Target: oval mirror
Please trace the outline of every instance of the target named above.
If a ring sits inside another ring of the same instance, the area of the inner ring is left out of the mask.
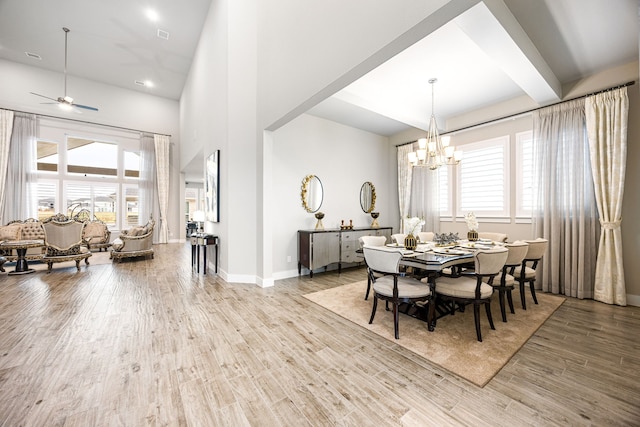
[[[362,210],[366,213],[370,213],[374,211],[375,207],[376,197],[375,186],[370,182],[366,182],[361,186],[360,197],[360,201]]]
[[[320,179],[314,175],[308,175],[302,180],[301,195],[302,205],[305,210],[310,213],[317,212],[321,207],[323,200],[323,188]]]

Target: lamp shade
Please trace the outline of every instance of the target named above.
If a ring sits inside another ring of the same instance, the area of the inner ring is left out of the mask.
[[[193,220],[199,222],[204,222],[205,220],[205,212],[201,210],[198,210],[193,212]]]

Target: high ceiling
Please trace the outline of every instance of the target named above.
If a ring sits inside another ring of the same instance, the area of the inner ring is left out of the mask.
[[[325,101],[310,110],[312,114],[383,135],[391,135],[409,127],[426,128],[431,111],[431,87],[427,80],[435,77],[435,113],[441,121],[481,107],[522,96],[529,96],[537,106],[554,102],[562,97],[560,87],[564,84],[614,66],[626,64],[638,59],[638,0],[503,0],[504,4],[491,0],[479,4]],[[173,0],[108,0],[0,0],[0,58],[60,72],[64,69],[64,27],[69,27],[68,75],[79,77],[177,100],[180,96],[211,0],[191,0],[187,3]],[[151,3],[159,18],[153,23],[146,14]],[[34,59],[24,52],[38,54],[43,59]],[[138,85],[148,80],[154,83],[153,87]],[[34,104],[41,101],[34,96]]]

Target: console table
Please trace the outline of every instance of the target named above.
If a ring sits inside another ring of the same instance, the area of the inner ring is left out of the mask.
[[[200,265],[200,253],[201,247],[203,254],[203,274],[206,275],[207,269],[207,246],[215,246],[215,273],[218,274],[218,237],[219,236],[201,233],[193,233],[190,237],[192,248],[192,268],[196,266],[196,272],[199,273]]]
[[[338,271],[340,272],[343,263],[354,263],[363,261],[362,256],[356,252],[359,248],[359,238],[362,236],[372,236],[381,235],[386,237],[389,243],[392,232],[392,227],[384,227],[374,228],[365,227],[349,229],[298,230],[298,271],[300,275],[303,266],[309,269],[309,274],[312,279],[313,275],[313,270],[327,266],[334,263],[338,263]]]

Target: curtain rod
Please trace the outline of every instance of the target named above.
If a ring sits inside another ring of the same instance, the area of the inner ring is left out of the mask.
[[[154,134],[171,137],[173,135],[145,131],[118,126],[110,125],[88,121],[68,118],[55,116],[51,115],[42,114],[10,109],[6,110],[27,114],[33,114],[39,117],[51,118],[76,122],[85,124],[89,124],[94,125],[111,128],[122,130],[137,132],[141,133]]]
[[[441,135],[445,135],[462,131],[504,120],[513,118],[534,112],[541,109],[588,97],[591,96],[634,85],[636,81],[629,81],[629,82],[601,90],[558,102],[548,105],[539,107],[490,120],[448,131],[439,134]],[[411,141],[395,145],[398,147],[414,143],[416,141]]]

